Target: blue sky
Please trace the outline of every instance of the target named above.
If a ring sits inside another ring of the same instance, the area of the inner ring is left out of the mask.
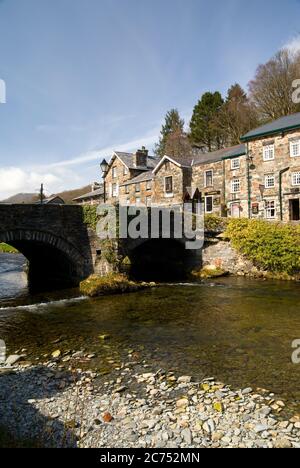
[[[0,79],[5,80],[7,91],[7,103],[0,106],[0,199],[20,191],[31,192],[43,181],[49,193],[82,186],[100,178],[99,163],[103,156],[109,157],[113,149],[132,150],[143,144],[151,148],[157,139],[163,117],[168,109],[176,106],[188,122],[193,107],[203,92],[219,90],[224,93],[232,83],[238,82],[245,87],[254,74],[258,64],[266,61],[279,49],[287,44],[300,45],[300,0],[251,0],[202,1],[197,0],[0,0]]]

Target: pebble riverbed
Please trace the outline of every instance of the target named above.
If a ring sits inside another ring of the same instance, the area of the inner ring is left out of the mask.
[[[49,358],[34,365],[18,358],[9,360],[13,364],[0,367],[0,426],[4,427],[17,439],[34,440],[36,445],[46,447],[113,448],[266,448],[300,448],[300,415],[295,415],[289,420],[284,420],[280,417],[285,405],[266,390],[260,389],[255,391],[250,388],[239,390],[233,389],[211,378],[196,383],[191,376],[179,376],[162,369],[151,369],[146,362],[129,355],[128,360],[106,377],[94,371],[80,369],[80,362],[90,362],[94,356],[80,351],[64,355],[58,351]]]

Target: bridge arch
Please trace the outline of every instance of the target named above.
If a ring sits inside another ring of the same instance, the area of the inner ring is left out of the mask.
[[[130,261],[130,273],[135,279],[149,281],[159,281],[182,280],[186,279],[188,272],[192,270],[196,262],[195,252],[186,249],[185,240],[172,238],[168,239],[161,238],[157,239],[139,239],[130,241],[127,246],[126,253]]]
[[[16,248],[28,261],[28,276],[29,286],[33,288],[40,289],[75,286],[85,275],[86,261],[83,255],[70,243],[61,237],[50,232],[30,229],[14,229],[10,230],[0,231],[0,241],[8,244]]]

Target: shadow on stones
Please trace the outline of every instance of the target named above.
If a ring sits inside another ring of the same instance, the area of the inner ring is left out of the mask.
[[[0,448],[4,448],[7,444],[16,448],[22,447],[51,448],[77,448],[77,442],[76,436],[73,430],[78,422],[74,420],[68,419],[68,414],[65,421],[48,417],[41,413],[30,400],[40,400],[51,399],[56,397],[69,386],[73,384],[78,380],[75,373],[67,372],[63,372],[59,379],[55,379],[55,372],[53,372],[53,377],[49,377],[51,370],[42,366],[38,366],[21,372],[4,373],[0,371]],[[59,387],[64,380],[65,384],[63,389]]]

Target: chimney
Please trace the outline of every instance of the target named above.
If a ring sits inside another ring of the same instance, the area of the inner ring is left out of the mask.
[[[134,162],[136,167],[147,167],[148,150],[143,146],[142,149],[137,150],[134,156]]]

